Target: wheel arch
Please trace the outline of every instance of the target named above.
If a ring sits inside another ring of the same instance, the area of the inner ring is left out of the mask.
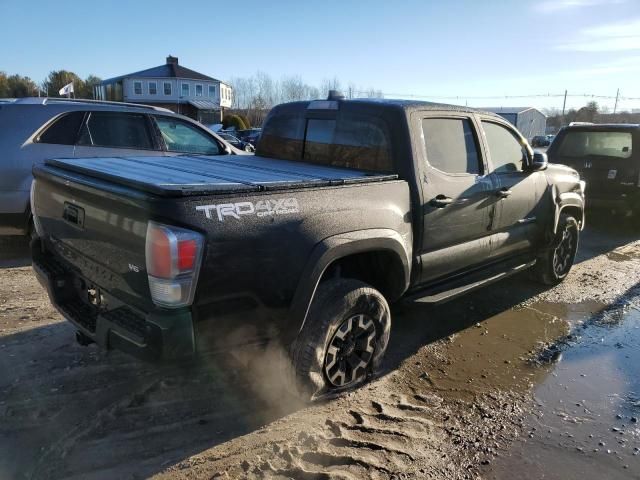
[[[580,231],[584,229],[585,223],[584,201],[582,196],[576,192],[568,192],[559,195],[557,198],[554,218],[553,231],[554,236],[557,232],[561,214],[570,214],[577,220]]]
[[[367,282],[380,291],[390,302],[399,299],[409,286],[411,263],[411,239],[406,240],[396,231],[388,229],[372,229],[329,237],[316,245],[304,269],[292,301],[289,313],[291,329],[291,339],[295,337],[304,325],[318,286],[323,279],[339,276],[346,278],[354,278]]]

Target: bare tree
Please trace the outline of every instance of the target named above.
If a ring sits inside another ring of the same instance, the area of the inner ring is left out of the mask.
[[[264,118],[269,109],[280,103],[286,102],[326,98],[330,90],[341,90],[342,84],[337,77],[323,80],[319,87],[307,84],[300,76],[288,76],[275,80],[265,72],[258,71],[254,75],[247,77],[236,77],[231,79],[230,84],[234,87],[233,108],[237,113],[246,116],[252,125],[261,125]],[[348,86],[347,97],[352,98],[363,95],[371,97],[382,97],[382,91],[371,88],[365,91],[361,88],[357,88],[353,82],[349,82]]]
[[[280,82],[281,86],[281,101],[283,102],[298,101],[307,99],[309,86],[305,84],[300,76],[284,77]]]
[[[330,90],[334,90],[341,91],[341,84],[340,80],[336,77],[332,79],[325,79],[321,82],[319,92],[321,98],[326,98],[328,95]]]

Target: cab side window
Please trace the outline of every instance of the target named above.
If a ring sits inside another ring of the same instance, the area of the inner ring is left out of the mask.
[[[480,157],[478,153],[477,143],[470,119],[450,118],[424,118],[422,122],[422,127],[427,159],[428,164],[443,172],[453,174],[478,174],[482,171]]]
[[[522,172],[526,166],[527,162],[527,151],[524,145],[522,145],[519,138],[510,130],[499,124],[486,121],[482,121],[482,125],[485,135],[494,172],[499,173],[503,173]]]

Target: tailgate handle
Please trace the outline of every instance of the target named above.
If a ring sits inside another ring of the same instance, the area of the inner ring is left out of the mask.
[[[63,219],[67,222],[80,227],[84,227],[84,209],[75,205],[65,202],[64,206],[63,215]]]

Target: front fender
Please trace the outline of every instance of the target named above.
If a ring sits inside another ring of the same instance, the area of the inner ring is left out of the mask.
[[[580,213],[577,219],[579,223],[580,230],[583,230],[585,225],[585,200],[583,190],[559,193],[555,187],[553,190],[554,194],[553,203],[555,207],[553,230],[554,236],[557,232],[557,230],[561,213],[565,210],[570,209],[575,212],[575,211],[579,210]]]
[[[330,264],[339,259],[355,254],[376,251],[385,251],[392,252],[402,264],[403,278],[399,279],[399,289],[403,294],[409,286],[412,259],[412,238],[405,239],[396,231],[389,229],[368,229],[359,231],[345,233],[329,237],[318,243],[314,248],[304,268],[289,311],[291,340],[297,335],[304,325],[309,309],[322,275]]]

